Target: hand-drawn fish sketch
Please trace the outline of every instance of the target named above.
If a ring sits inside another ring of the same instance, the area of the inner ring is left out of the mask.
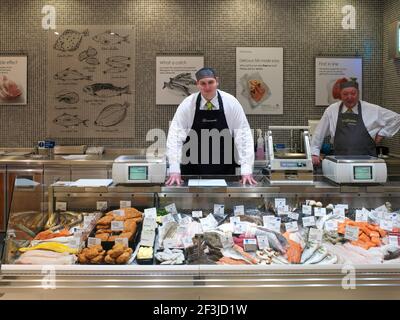
[[[79,115],[74,115],[66,113],[64,113],[54,119],[53,122],[58,125],[63,126],[66,128],[75,127],[80,125],[81,124],[82,124],[87,127],[87,122],[89,121],[88,119],[84,120],[81,119],[77,116]]]
[[[79,95],[75,92],[67,90],[63,90],[56,93],[56,99],[60,102],[62,102],[68,104],[76,104],[78,101],[79,103]]]
[[[126,102],[123,104],[115,104],[109,105],[103,108],[94,122],[95,126],[109,127],[114,126],[122,122],[126,117],[127,113],[127,109],[130,105]]]
[[[121,36],[117,33],[113,32],[110,30],[105,31],[105,32],[95,35],[92,39],[97,42],[103,45],[109,45],[120,44],[123,42],[129,43],[128,39],[129,35],[125,36]]]
[[[72,80],[88,80],[92,81],[92,76],[86,76],[78,71],[70,68],[66,68],[65,70],[59,72],[54,75],[54,79],[59,80],[65,81]]]
[[[57,38],[56,42],[53,47],[54,49],[65,52],[68,51],[74,51],[78,49],[82,40],[83,36],[88,36],[90,31],[86,30],[82,32],[83,33],[74,30],[68,29],[67,29]]]
[[[90,95],[99,97],[104,98],[114,97],[115,96],[119,96],[123,94],[131,94],[130,90],[128,85],[124,87],[117,87],[110,83],[96,83],[94,84],[85,86],[83,89],[84,92]]]

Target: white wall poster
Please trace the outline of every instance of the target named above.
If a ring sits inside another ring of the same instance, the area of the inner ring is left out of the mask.
[[[92,25],[88,26],[61,26],[54,32],[49,32],[48,43],[47,125],[49,137],[56,138],[72,137],[89,138],[133,138],[135,130],[135,123],[134,119],[135,111],[134,105],[135,99],[135,34],[132,26],[123,26]]]
[[[27,105],[27,56],[0,56],[0,105]]]
[[[327,106],[335,102],[340,100],[340,83],[349,80],[353,79],[357,81],[359,85],[360,95],[360,100],[362,96],[362,57],[316,57],[315,64],[315,106]]]
[[[236,49],[236,96],[242,105],[246,114],[283,114],[283,48],[260,48],[242,47]]]
[[[193,93],[197,92],[195,73],[204,66],[204,56],[158,56],[156,59],[156,105],[179,105],[185,98]]]

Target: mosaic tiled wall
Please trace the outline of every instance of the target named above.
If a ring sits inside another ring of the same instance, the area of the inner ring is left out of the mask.
[[[383,17],[383,26],[384,30],[383,41],[383,81],[382,102],[383,106],[390,108],[400,113],[400,59],[397,60],[389,59],[388,54],[389,28],[390,23],[396,21],[400,21],[400,0],[389,0],[385,2]],[[391,152],[398,154],[400,154],[400,132],[394,138],[386,141],[385,144],[389,147]]]
[[[221,89],[235,94],[235,47],[284,47],[284,114],[271,116],[252,115],[248,117],[252,128],[266,129],[268,125],[306,125],[308,119],[317,119],[322,115],[324,108],[314,106],[314,60],[316,56],[346,56],[361,55],[364,59],[364,99],[373,103],[382,103],[382,89],[383,69],[382,65],[383,29],[386,25],[382,17],[398,15],[398,0],[388,1],[384,8],[381,1],[371,0],[206,0],[200,1],[172,0],[28,0],[1,0],[1,19],[0,52],[28,53],[29,59],[29,104],[24,107],[0,106],[0,146],[31,146],[46,135],[46,46],[47,32],[41,28],[42,6],[46,4],[55,5],[57,12],[57,25],[108,24],[134,25],[136,29],[136,132],[134,139],[58,139],[57,144],[81,144],[123,147],[145,147],[151,143],[145,141],[145,135],[149,129],[158,127],[167,130],[169,120],[173,117],[176,106],[155,106],[155,59],[157,54],[202,53],[205,58],[205,64],[217,68],[221,79]],[[355,5],[357,12],[356,30],[343,30],[341,24],[342,17],[341,8],[348,4]],[[388,108],[400,107],[399,99],[384,97],[384,102]],[[385,62],[385,70],[391,68],[391,77],[395,77],[394,69]],[[395,89],[385,84],[385,93],[389,91],[393,94]],[[385,74],[385,81],[390,76]]]

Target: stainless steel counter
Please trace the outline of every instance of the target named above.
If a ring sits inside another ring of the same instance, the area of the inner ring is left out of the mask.
[[[88,155],[86,159],[74,160],[68,160],[64,159],[61,155],[49,156],[44,156],[39,158],[38,159],[36,155],[18,156],[9,155],[3,156],[0,155],[0,164],[17,165],[61,165],[59,166],[67,165],[82,166],[97,165],[112,165],[113,161],[118,157],[118,155],[110,154],[105,155]]]

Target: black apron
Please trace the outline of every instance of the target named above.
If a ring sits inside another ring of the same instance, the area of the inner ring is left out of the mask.
[[[334,139],[334,155],[368,155],[376,157],[377,156],[376,149],[376,145],[365,126],[362,117],[362,112],[361,103],[358,101],[358,114],[352,113],[342,113],[343,101],[339,108],[338,118],[336,128]]]
[[[227,135],[220,139],[220,148],[218,149],[218,145],[213,146],[211,136],[209,139],[209,157],[208,162],[203,164],[201,161],[201,151],[202,141],[201,130],[203,129],[210,130],[215,129],[220,132],[225,129],[229,131],[224,111],[222,99],[220,93],[217,91],[219,106],[219,110],[200,110],[201,94],[199,92],[196,102],[196,109],[193,123],[191,129],[197,134],[198,140],[197,152],[198,156],[197,163],[181,164],[181,175],[235,175],[236,164],[234,158],[234,141],[231,134]],[[230,163],[224,163],[224,156],[225,144],[231,144],[230,148],[232,151]],[[212,159],[214,153],[219,153],[220,159],[219,164],[213,164]],[[190,149],[188,149],[186,156],[190,157]],[[187,136],[185,144],[191,139]]]

